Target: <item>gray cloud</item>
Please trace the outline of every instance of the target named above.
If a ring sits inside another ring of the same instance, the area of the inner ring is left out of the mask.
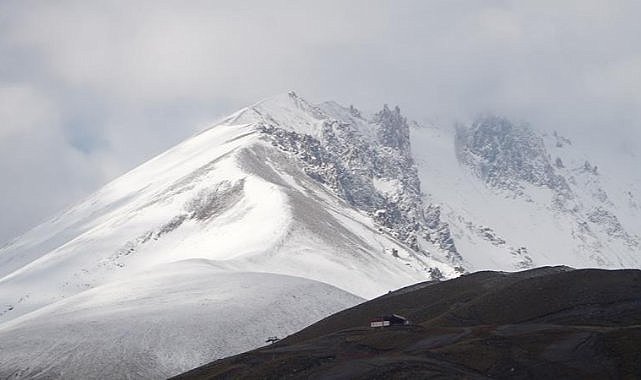
[[[177,142],[221,116],[262,98],[294,88],[312,100],[332,99],[374,110],[383,103],[398,103],[409,116],[420,120],[436,115],[446,120],[467,118],[489,110],[546,127],[601,140],[606,135],[612,145],[641,141],[641,24],[637,22],[641,3],[633,1],[407,1],[189,1],[77,1],[45,2],[5,1],[0,4],[0,121],[0,243],[111,178]]]

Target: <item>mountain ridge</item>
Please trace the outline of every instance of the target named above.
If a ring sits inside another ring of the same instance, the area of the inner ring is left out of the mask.
[[[497,117],[452,131],[441,128],[424,128],[402,116],[399,108],[386,106],[372,116],[331,101],[313,105],[291,91],[246,107],[105,185],[86,199],[0,249],[0,338],[13,336],[12,321],[38,316],[32,323],[43,323],[51,314],[41,312],[90,291],[135,278],[141,289],[149,289],[149,297],[161,300],[153,285],[155,270],[170,271],[194,260],[210,264],[226,276],[247,273],[293,276],[324,285],[312,287],[319,297],[327,293],[325,286],[348,294],[337,305],[328,304],[312,316],[319,319],[340,308],[420,281],[450,279],[467,272],[485,269],[513,270],[551,264],[612,267],[640,267],[639,236],[635,233],[634,212],[622,209],[621,202],[636,198],[633,191],[604,180],[609,177],[572,150],[570,139],[546,135]],[[50,329],[33,345],[45,349],[55,344],[55,334]],[[294,290],[285,286],[274,290],[273,298],[289,298]],[[215,294],[224,284],[211,282],[205,292]],[[200,305],[187,299],[184,307],[196,313]],[[0,360],[0,376],[3,368],[16,374],[14,366]],[[281,336],[292,331],[281,325],[271,335]],[[196,361],[203,353],[196,350],[184,354]],[[90,329],[91,319],[79,321],[79,329]],[[162,333],[162,322],[149,331],[150,336]],[[218,352],[223,356],[240,352],[231,348]],[[303,300],[294,300],[292,307],[307,307]],[[237,284],[251,287],[246,276]],[[183,368],[166,369],[167,376]],[[265,338],[253,336],[255,345]],[[117,310],[117,298],[111,304]]]

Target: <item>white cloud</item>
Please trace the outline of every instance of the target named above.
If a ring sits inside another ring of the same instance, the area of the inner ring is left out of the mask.
[[[4,85],[0,84],[0,142],[17,134],[36,133],[38,129],[47,130],[49,124],[56,124],[58,117],[54,107],[50,103],[48,98],[38,93],[28,86],[13,84]]]
[[[514,13],[505,9],[493,8],[482,10],[479,14],[479,22],[482,32],[484,32],[486,38],[498,40],[503,43],[517,43],[521,38],[523,33],[521,27],[520,22],[516,17]]]
[[[166,1],[141,1],[125,5],[121,2],[67,2],[66,7],[57,3],[43,3],[39,6],[20,9],[12,20],[11,38],[13,43],[35,49],[48,64],[45,70],[72,86],[87,87],[99,93],[135,102],[168,101],[184,98],[207,98],[225,91],[227,96],[244,97],[255,81],[263,83],[257,87],[281,87],[297,65],[301,71],[306,51],[318,45],[356,41],[366,38],[366,33],[334,8],[320,9],[318,15],[313,9],[290,2],[268,3],[257,2],[251,7],[221,2],[201,3],[197,6],[185,6],[181,3]]]
[[[8,239],[23,231],[37,221],[52,213],[81,196],[96,185],[96,163],[71,147],[65,140],[56,106],[44,94],[27,85],[15,85],[0,87],[0,171],[2,182],[0,193],[0,242]]]
[[[27,2],[7,0],[0,3],[0,138],[0,176],[16,183],[0,191],[0,199],[16,199],[16,206],[0,201],[0,213],[11,214],[17,225],[26,226],[102,182],[190,135],[196,127],[259,99],[293,88],[314,100],[333,99],[373,110],[383,103],[398,103],[410,117],[420,119],[436,114],[446,118],[464,118],[489,110],[573,134],[641,142],[641,46],[639,42],[641,3],[633,1],[576,0],[559,2],[550,0],[470,2],[466,0],[402,1],[189,1],[88,1]],[[37,184],[56,191],[21,191]],[[0,228],[10,223],[0,218]]]

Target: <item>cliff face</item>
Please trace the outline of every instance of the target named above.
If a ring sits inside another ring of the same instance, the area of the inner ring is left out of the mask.
[[[469,127],[457,127],[456,146],[457,153],[461,161],[472,168],[475,174],[491,186],[499,188],[503,188],[518,192],[523,189],[523,183],[539,186],[543,186],[553,190],[558,197],[571,197],[571,191],[565,179],[556,173],[542,137],[525,124],[515,124],[504,118],[496,116],[487,116],[476,119]]]
[[[533,233],[548,244],[534,247],[522,233],[521,240],[507,249],[523,259],[516,266],[542,265],[542,261],[535,258],[533,253],[542,249],[551,250],[563,247],[562,251],[571,251],[578,257],[573,265],[583,265],[581,260],[600,266],[625,267],[638,264],[639,256],[635,253],[641,246],[641,238],[635,229],[641,228],[633,219],[638,219],[638,213],[629,203],[631,188],[635,188],[635,184],[626,184],[628,178],[613,180],[609,173],[601,171],[587,159],[590,152],[581,152],[574,147],[571,140],[555,132],[548,134],[537,131],[526,123],[514,123],[505,118],[497,116],[482,116],[466,125],[457,125],[454,139],[456,155],[459,165],[483,183],[490,196],[511,199],[503,204],[496,203],[493,210],[512,222],[512,226],[488,225],[476,226],[474,221],[465,220],[466,229],[480,232],[481,237],[495,246],[509,247],[510,235],[516,235],[508,230],[518,229],[518,225],[530,226]],[[559,226],[544,232],[533,226],[544,223]],[[566,262],[563,258],[553,257],[558,262]],[[520,205],[514,208],[506,203]]]
[[[440,213],[437,205],[425,204],[421,191],[421,184],[411,150],[410,125],[397,106],[392,110],[386,106],[369,119],[364,118],[360,112],[353,107],[345,108],[333,103],[324,103],[315,108],[314,114],[319,120],[317,128],[311,133],[302,133],[298,130],[289,128],[275,117],[262,117],[261,131],[276,147],[294,157],[309,176],[332,189],[335,193],[350,205],[369,214],[383,231],[398,239],[419,253],[430,255],[435,249],[439,257],[446,257],[449,263],[459,265],[461,261],[447,224],[440,220]],[[304,109],[310,109],[314,106],[305,104]],[[296,97],[297,103],[303,101]]]

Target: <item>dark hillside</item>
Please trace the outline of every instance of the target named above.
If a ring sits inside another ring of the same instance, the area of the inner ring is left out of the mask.
[[[574,378],[578,379],[641,378],[641,270],[575,270],[565,267],[546,267],[517,273],[479,272],[448,281],[423,283],[405,288],[333,315],[275,344],[243,354],[217,361],[179,376],[183,379],[243,378],[357,378],[404,379],[427,378]],[[411,321],[411,325],[374,329],[368,327],[371,318],[392,313],[403,315]]]

